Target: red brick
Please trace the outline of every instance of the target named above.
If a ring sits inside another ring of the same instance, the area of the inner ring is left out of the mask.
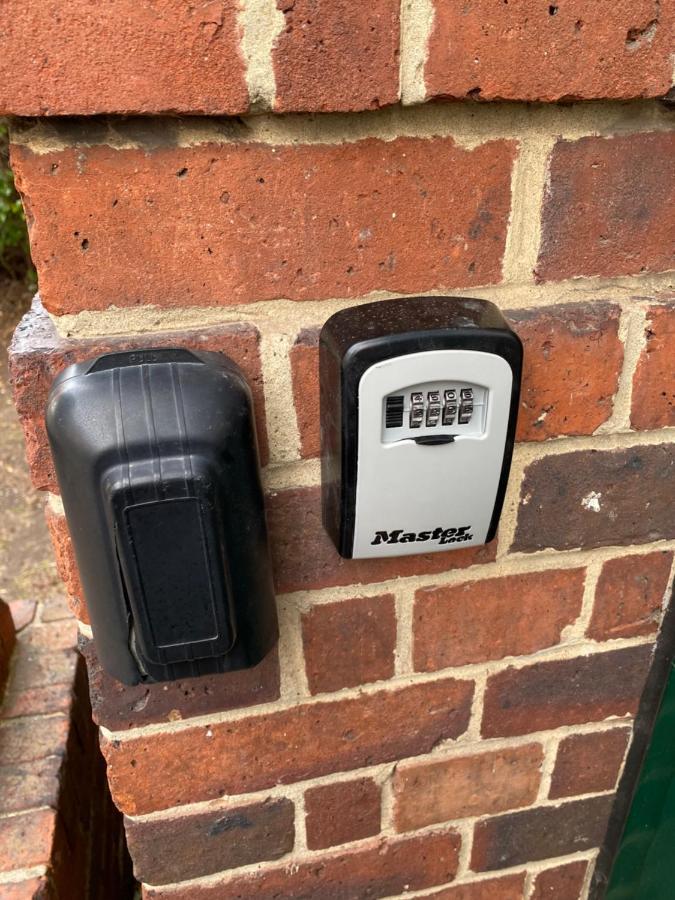
[[[561,435],[591,434],[611,416],[623,360],[623,348],[618,336],[620,309],[608,303],[559,305],[541,309],[508,312],[508,318],[524,344],[524,365],[517,433],[518,441],[537,441]]]
[[[294,405],[300,438],[300,453],[303,458],[319,456],[321,451],[320,440],[319,364],[319,328],[308,328],[302,330],[298,335],[290,353]]]
[[[29,209],[33,253],[45,306],[54,314],[142,305],[173,307],[233,305],[274,298],[297,300],[360,296],[376,289],[411,292],[499,282],[510,206],[510,185],[515,143],[499,139],[465,150],[448,137],[426,138],[401,137],[389,142],[373,138],[340,144],[270,145],[242,140],[230,142],[120,150],[104,145],[78,144],[56,152],[34,153],[26,146],[15,145],[11,154],[16,180]],[[349,190],[345,190],[335,172],[349,172]],[[176,222],[189,223],[176,240]]]
[[[36,625],[32,628],[22,637],[22,641],[25,646],[46,650],[67,649],[74,649],[77,645],[77,622],[72,618]]]
[[[228,869],[279,858],[292,850],[294,842],[294,806],[288,799],[276,799],[234,808],[141,822],[130,820],[125,821],[128,844],[134,863],[134,872],[138,880],[158,885],[209,875]]]
[[[675,343],[675,300],[667,304],[652,306],[647,312],[647,326],[645,332],[645,345],[642,351],[633,380],[631,423],[634,429],[653,429],[675,425],[675,371],[672,360]]]
[[[67,600],[62,594],[57,594],[46,599],[41,602],[40,619],[43,623],[58,621],[72,618],[72,612],[69,607]]]
[[[62,762],[61,756],[56,755],[43,759],[17,762],[11,765],[0,764],[0,813],[15,812],[45,806],[57,807],[59,787],[59,774]]]
[[[671,512],[675,477],[675,444],[663,444],[605,451],[578,451],[548,456],[533,462],[525,471],[521,493],[516,532],[512,550],[529,552],[546,548],[567,549],[646,543],[675,537],[675,518]]]
[[[305,900],[310,897],[314,900],[357,900],[394,895],[450,882],[457,872],[460,838],[454,831],[406,838],[372,841],[368,846],[324,856],[319,860],[297,863],[292,866],[265,868],[258,872],[234,877],[225,881],[201,887],[198,895],[201,900],[274,900]],[[165,890],[151,888],[146,891],[148,899],[195,900],[197,895],[192,887]]]
[[[2,900],[51,900],[51,887],[45,878],[40,877],[18,882],[7,883],[2,885]]]
[[[465,884],[459,884],[432,893],[419,896],[419,900],[522,900],[524,893],[525,872],[492,879],[485,879]]]
[[[267,440],[264,399],[259,351],[259,334],[255,328],[247,324],[238,324],[198,330],[79,340],[75,341],[60,336],[39,302],[35,301],[31,310],[21,321],[14,335],[10,349],[10,369],[15,403],[23,428],[33,483],[40,490],[58,490],[44,423],[44,412],[51,384],[57,374],[67,366],[107,352],[118,352],[139,347],[182,346],[197,350],[219,351],[226,354],[242,369],[250,384],[254,399],[261,463],[267,460]],[[61,528],[57,528],[55,544],[62,571],[71,590],[78,590],[73,571],[71,551],[64,546],[65,539]]]
[[[562,435],[592,434],[611,414],[623,358],[622,345],[618,337],[619,307],[608,303],[560,305],[538,309],[509,311],[506,316],[524,343],[524,366],[517,434],[518,441],[539,441]],[[290,353],[293,381],[293,393],[303,459],[320,455],[319,377],[318,356],[319,328],[306,328],[299,333]]]
[[[96,7],[95,17],[87,0],[73,0],[65,10],[60,0],[43,0],[36,4],[10,0],[3,7],[4,28],[0,38],[0,56],[12,78],[3,78],[0,87],[0,113],[24,116],[178,112],[235,115],[246,112],[249,106],[243,58],[239,46],[238,5],[230,0],[191,5],[179,0],[156,0],[152,4],[113,0]]]
[[[535,801],[540,783],[543,752],[541,745],[537,743],[472,755],[417,763],[402,763],[397,768],[393,781],[395,827],[397,831],[411,831],[441,822],[495,813],[530,805]]]
[[[427,752],[441,740],[459,737],[467,728],[473,691],[473,683],[445,678],[435,682],[370,693],[351,699],[297,705],[289,709],[220,723],[131,738],[125,741],[103,740],[103,749],[108,761],[108,774],[115,801],[124,812],[134,815],[181,804],[264,789],[280,783],[289,783]]]
[[[69,712],[72,702],[72,688],[70,684],[65,683],[32,688],[25,688],[17,690],[11,689],[6,695],[2,711],[3,717],[7,719],[18,718],[25,716],[44,715],[61,712],[65,713]]]
[[[610,137],[585,137],[574,141],[562,140],[557,143],[552,153],[542,216],[542,239],[536,273],[542,282],[579,276],[620,276],[663,271],[672,268],[672,249],[675,242],[675,221],[672,215],[672,199],[668,172],[675,150],[675,133],[659,132]]]
[[[602,4],[589,4],[581,0],[551,5],[533,0],[510,0],[509,4],[478,0],[469,5],[433,0],[434,20],[425,72],[427,97],[454,98],[472,97],[484,100],[554,101],[576,99],[652,97],[664,95],[670,89],[669,34],[673,32],[670,7],[656,5],[650,0],[621,0],[612,6],[612,15],[608,16]]]
[[[305,111],[310,112],[354,111],[377,108],[397,102],[399,98],[399,0],[375,0],[367,4],[356,4],[343,0],[322,4],[312,0],[276,0],[277,6],[284,14],[286,24],[277,39],[272,54],[276,83],[275,110],[281,112]]]
[[[69,721],[64,715],[46,718],[20,718],[2,722],[0,729],[2,740],[0,747],[0,766],[11,766],[63,753],[68,735]]]
[[[16,632],[19,632],[32,623],[37,605],[35,600],[20,599],[9,601],[9,605],[12,615]]]
[[[587,631],[588,636],[596,640],[605,640],[655,634],[660,621],[663,601],[668,586],[673,557],[672,551],[656,551],[648,554],[624,556],[604,563],[596,586],[593,613]]]
[[[275,647],[258,666],[224,674],[207,675],[161,683],[148,683],[131,686],[123,684],[106,674],[100,666],[93,641],[81,640],[80,650],[86,659],[89,678],[89,688],[93,717],[97,724],[113,731],[125,730],[145,725],[172,721],[266,703],[278,699],[280,690],[279,658]]]
[[[321,494],[319,486],[272,492],[267,499],[267,512],[276,585],[279,593],[343,585],[373,583],[410,575],[433,574],[494,561],[497,549],[496,540],[486,546],[388,559],[343,559],[337,553],[321,522]],[[303,541],[297,541],[297,534],[302,534]]]
[[[413,618],[413,654],[415,670],[431,671],[447,667],[529,654],[558,643],[564,628],[572,624],[581,611],[585,574],[583,569],[526,573],[442,587],[424,588],[416,591]]]
[[[53,841],[57,814],[53,808],[28,812],[7,818],[0,819],[0,872],[32,867],[44,864],[49,860]]]
[[[74,616],[86,624],[90,622],[76,561],[73,546],[65,516],[54,511],[48,503],[45,506],[45,517],[55,556],[58,575],[63,582],[68,596],[68,604]],[[49,460],[50,469],[52,464],[50,455]],[[45,439],[46,435],[42,434],[41,439]]]
[[[379,786],[370,778],[362,778],[351,781],[345,781],[309,788],[305,793],[305,798],[307,845],[310,850],[317,850],[370,837],[379,834],[381,826],[381,794]]]
[[[484,704],[482,731],[484,737],[511,736],[582,723],[600,721],[611,716],[623,716],[635,713],[652,655],[652,646],[639,646],[575,658],[536,663],[516,669],[511,667],[488,678]]]
[[[602,792],[614,789],[631,733],[631,728],[619,728],[596,733],[569,736],[561,741],[558,749],[549,795],[553,799],[581,794]]]
[[[0,702],[2,697],[9,672],[11,656],[16,642],[16,637],[14,621],[9,607],[0,597]]]
[[[533,891],[529,900],[580,900],[588,865],[585,859],[542,871],[536,876],[533,883]]]
[[[315,694],[390,678],[394,673],[394,654],[396,642],[396,617],[394,595],[383,595],[377,597],[353,598],[315,606],[302,615],[302,633],[306,671],[311,694]]]
[[[566,803],[559,806],[539,807],[491,818],[478,822],[475,827],[470,867],[475,871],[490,871],[520,865],[527,862],[562,856],[598,847],[603,840],[614,796],[610,795]]]

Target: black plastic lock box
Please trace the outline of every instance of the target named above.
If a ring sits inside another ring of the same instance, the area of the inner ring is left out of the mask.
[[[255,666],[276,643],[278,629],[250,389],[238,366],[222,354],[168,348],[108,354],[68,368],[53,382],[45,421],[100,662],[108,673],[124,683],[171,680]]]

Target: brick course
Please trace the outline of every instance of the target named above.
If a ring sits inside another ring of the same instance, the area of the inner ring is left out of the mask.
[[[218,724],[120,740],[104,739],[102,745],[109,767],[108,773],[113,795],[119,807],[128,814],[141,814],[189,802],[268,788],[279,783],[290,783],[333,772],[344,771],[430,751],[437,742],[460,736],[467,727],[473,690],[473,682],[445,679],[436,682],[365,694],[356,698],[298,705],[289,709]]]
[[[311,897],[315,900],[335,900],[339,898],[361,900],[371,897],[384,897],[448,882],[453,879],[457,869],[460,840],[458,835],[451,831],[443,834],[433,834],[372,842],[366,847],[323,856],[320,864],[314,861],[299,864],[290,871],[286,868],[272,868],[248,875],[242,875],[221,883],[200,887],[198,894],[190,887],[165,892],[153,888],[147,891],[148,898],[172,897],[176,900],[199,897],[204,900],[247,900],[251,897],[261,900],[274,900],[281,896],[294,900]]]

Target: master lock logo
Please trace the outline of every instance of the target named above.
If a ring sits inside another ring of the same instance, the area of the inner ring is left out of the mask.
[[[473,536],[470,532],[472,525],[455,528],[447,528],[437,527],[433,531],[405,532],[401,529],[389,531],[383,530],[375,531],[375,538],[371,541],[371,545],[437,541],[441,544],[449,544],[473,540]]]

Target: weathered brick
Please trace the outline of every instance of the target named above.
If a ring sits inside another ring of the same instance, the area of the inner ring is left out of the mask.
[[[603,840],[613,799],[612,795],[561,804],[556,807],[540,807],[491,818],[477,823],[475,827],[471,861],[471,868],[475,871],[489,871],[519,865],[523,863],[561,856],[597,847]]]
[[[577,99],[621,99],[662,96],[670,89],[669,36],[672,31],[671,7],[656,5],[648,0],[621,0],[613,5],[610,17],[601,4],[589,4],[581,0],[551,5],[533,0],[512,0],[508,3],[496,3],[486,0],[463,4],[433,0],[434,18],[425,71],[427,98],[459,98],[472,97],[485,100],[551,101]]]
[[[16,632],[19,632],[32,623],[34,618],[37,605],[36,601],[27,599],[18,599],[8,602],[13,619]]]
[[[66,11],[58,0],[46,0],[36,4],[10,0],[3,6],[3,31],[0,35],[0,53],[5,71],[13,74],[0,82],[0,113],[24,116],[89,115],[101,113],[149,113],[172,112],[236,115],[246,112],[249,106],[243,57],[239,46],[240,34],[237,22],[238,5],[231,0],[190,5],[180,0],[156,0],[151,4],[140,4],[127,0],[111,0],[97,7],[95,17],[87,0],[72,0]]]
[[[303,458],[319,456],[321,451],[320,440],[319,364],[319,328],[305,328],[298,335],[289,354],[292,376],[293,399],[300,439],[300,453]]]
[[[620,308],[606,302],[558,305],[541,309],[508,312],[507,317],[524,344],[523,376],[516,438],[520,441],[534,441],[562,435],[592,434],[611,415],[623,359],[623,349],[618,334]]]
[[[48,622],[52,622],[72,618],[72,612],[69,607],[67,599],[60,593],[43,600],[41,604],[40,619],[43,623]]]
[[[39,688],[67,685],[72,685],[77,663],[77,654],[72,650],[59,650],[49,653],[27,647],[25,652],[18,656],[12,672],[11,690],[18,693],[27,690],[33,691]]]
[[[0,764],[0,813],[15,812],[45,806],[56,806],[58,801],[59,773],[63,761],[59,754],[43,759],[25,761],[21,760],[11,765]]]
[[[675,537],[675,518],[672,514],[672,498],[675,487],[675,444],[662,444],[607,451],[578,451],[545,457],[532,463],[525,471],[513,549],[528,552],[546,548],[567,549],[643,543]]]
[[[16,642],[16,635],[14,621],[9,606],[0,597],[0,701],[1,701],[9,672],[11,656]]]
[[[458,737],[467,728],[473,691],[473,682],[444,679],[439,681],[361,695],[353,699],[297,705],[289,709],[215,724],[120,740],[103,740],[103,749],[108,761],[108,774],[115,801],[124,812],[134,815],[181,804],[252,791],[428,752],[441,740]]]
[[[89,676],[89,689],[93,717],[97,724],[113,731],[125,730],[149,724],[172,721],[271,702],[279,698],[280,684],[278,652],[276,648],[268,654],[258,666],[220,675],[216,674],[154,684],[125,685],[106,674],[100,665],[93,640],[80,639],[80,650],[86,659]]]
[[[557,305],[540,309],[507,311],[507,317],[524,344],[524,366],[517,434],[518,441],[539,441],[562,435],[592,434],[611,414],[623,357],[622,345],[618,337],[619,307],[609,303]],[[319,328],[305,328],[298,334],[290,353],[294,402],[300,437],[300,451],[303,458],[318,456],[320,451],[319,380],[318,352]]]
[[[276,84],[275,110],[282,112],[315,112],[354,111],[377,108],[397,102],[399,98],[399,0],[376,0],[367,4],[356,4],[343,0],[322,4],[312,0],[277,0],[277,6],[284,14],[285,26],[277,38],[272,53]]]
[[[381,826],[381,793],[380,788],[373,779],[366,777],[349,781],[345,781],[309,788],[305,793],[307,847],[312,850],[324,849],[337,845],[370,837],[379,834]]]
[[[319,486],[275,491],[267,497],[267,511],[276,586],[279,593],[361,583],[374,583],[394,578],[423,574],[434,574],[475,564],[495,561],[497,540],[488,545],[464,549],[387,559],[344,559],[339,556],[322,525],[321,514],[321,494]],[[298,541],[297,534],[303,535],[303,541]]]
[[[648,310],[645,334],[645,345],[640,356],[633,381],[631,420],[632,427],[638,429],[653,429],[675,425],[675,369],[672,364],[673,350],[675,343],[675,300],[666,304],[653,306]]]
[[[277,900],[281,897],[291,900],[361,900],[394,895],[450,882],[457,872],[460,838],[456,833],[450,832],[387,840],[374,840],[369,845],[321,857],[319,862],[314,860],[281,867],[265,868],[258,872],[234,877],[225,881],[203,886],[197,895],[193,887],[162,890],[151,888],[146,891],[148,900],[163,898],[177,900],[243,900]]]
[[[560,140],[552,152],[549,175],[542,213],[542,238],[536,270],[537,277],[544,282],[578,276],[614,276],[664,271],[672,268],[672,249],[675,242],[675,223],[673,219],[668,172],[675,150],[675,133],[654,132],[604,138],[593,136],[571,141]]]
[[[50,858],[57,813],[52,809],[31,811],[7,818],[0,818],[0,872],[8,871],[42,865]]]
[[[540,872],[535,878],[533,884],[533,891],[529,900],[580,900],[588,865],[585,860],[580,860]]]
[[[80,144],[48,153],[33,153],[27,146],[15,145],[11,156],[15,175],[32,220],[32,249],[45,306],[54,314],[139,305],[174,307],[231,305],[278,298],[296,300],[359,296],[377,289],[410,292],[499,282],[509,213],[511,170],[516,148],[513,142],[497,139],[466,150],[447,137],[428,138],[401,137],[389,142],[374,138],[338,144],[271,145],[244,140],[119,150],[105,145]],[[335,172],[349,172],[349,191],[345,191]],[[191,223],[176,239],[176,222]]]
[[[374,597],[352,598],[315,606],[302,615],[302,635],[306,670],[310,691],[314,694],[390,678],[394,673],[394,655],[397,631],[395,601],[393,594]]]
[[[64,683],[33,688],[27,687],[9,690],[5,698],[3,706],[3,717],[8,719],[27,716],[51,714],[61,712],[68,713],[72,702],[72,689],[70,684]]]
[[[393,782],[395,827],[397,831],[411,831],[437,823],[474,816],[491,814],[532,804],[536,798],[541,776],[543,753],[541,744],[533,744],[441,760],[399,764]]]
[[[512,875],[496,878],[489,878],[463,884],[459,884],[428,894],[421,895],[418,900],[523,900],[525,884],[525,873],[517,873]]]
[[[607,731],[570,736],[563,739],[559,745],[553,772],[549,796],[554,799],[589,793],[597,793],[614,789],[631,733],[631,728],[618,728]]]
[[[38,877],[22,881],[7,883],[2,885],[2,900],[50,900],[50,896],[51,886],[45,877]]]
[[[138,880],[158,885],[204,876],[228,869],[263,861],[278,859],[294,847],[294,806],[288,799],[276,799],[229,809],[141,822],[125,820],[127,840],[134,863],[134,871]]]
[[[59,576],[63,582],[68,596],[69,606],[74,616],[86,624],[90,621],[77,566],[73,546],[65,516],[54,511],[48,503],[45,506],[45,517],[55,556],[57,571]],[[49,460],[50,468],[52,464],[50,455]],[[47,436],[43,433],[41,440]]]
[[[488,678],[485,697],[482,731],[483,737],[511,736],[570,725],[603,720],[611,716],[623,716],[635,713],[651,659],[652,647],[644,645],[575,658],[536,663],[518,669],[511,667]]]
[[[0,724],[0,766],[16,766],[32,760],[44,759],[49,756],[61,754],[65,746],[69,728],[69,720],[63,716],[45,718],[21,718],[4,721]]]
[[[21,321],[14,335],[10,349],[10,367],[15,403],[23,428],[33,483],[40,490],[58,490],[44,423],[44,412],[51,383],[59,372],[69,365],[108,352],[118,352],[140,347],[184,346],[191,349],[223,352],[240,366],[250,384],[254,399],[256,423],[262,464],[267,460],[267,439],[264,398],[259,351],[259,335],[257,329],[247,324],[237,324],[197,330],[92,339],[72,340],[60,336],[37,299],[31,310]],[[69,588],[75,591],[78,585],[72,580],[73,572],[68,560],[70,551],[64,548],[63,532],[60,528],[55,536],[55,545]]]
[[[72,649],[77,646],[77,623],[71,618],[53,622],[36,625],[22,636],[22,642],[26,647],[37,648],[45,650]]]
[[[595,591],[593,612],[587,631],[588,636],[596,640],[606,640],[656,634],[661,616],[661,610],[669,579],[673,558],[672,552],[656,551],[648,554],[626,556],[607,561],[603,564]]]
[[[440,587],[423,588],[416,591],[413,618],[413,655],[415,670],[428,671],[513,656],[525,655],[558,643],[564,628],[572,624],[581,612],[585,575],[584,569],[528,573]]]

